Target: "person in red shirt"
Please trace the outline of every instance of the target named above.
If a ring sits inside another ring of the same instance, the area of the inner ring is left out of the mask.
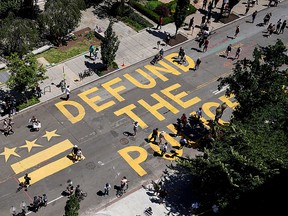
[[[208,48],[209,40],[207,39],[205,39],[204,42],[203,52],[206,52]]]
[[[158,24],[156,28],[157,29],[159,29],[160,27],[160,30],[163,24],[163,16],[161,16],[160,15]]]

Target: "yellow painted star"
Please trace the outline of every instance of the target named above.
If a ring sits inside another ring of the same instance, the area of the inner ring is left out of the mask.
[[[28,152],[30,152],[33,147],[42,147],[44,146],[35,143],[37,139],[36,139],[32,141],[29,141],[25,140],[26,144],[27,145],[20,146],[20,148],[27,148]]]
[[[5,162],[7,162],[8,158],[9,160],[10,155],[13,155],[19,157],[21,156],[19,155],[16,153],[15,154],[16,147],[14,148],[10,148],[12,149],[5,147],[4,148],[4,153],[3,151],[0,155],[4,155],[5,157]]]
[[[57,130],[52,130],[54,131],[46,131],[46,134],[41,137],[46,137],[48,140],[49,142],[52,137],[61,136],[57,134],[56,133]]]

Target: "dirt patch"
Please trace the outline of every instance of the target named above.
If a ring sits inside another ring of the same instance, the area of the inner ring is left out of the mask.
[[[235,14],[233,12],[231,13],[230,14],[228,17],[219,18],[221,19],[219,21],[225,24],[235,20],[239,18],[239,16]]]
[[[74,36],[75,37],[66,42],[68,43],[65,45],[60,45],[57,49],[61,50],[62,51],[68,50],[69,48],[73,47],[80,42],[86,43],[87,41],[95,46],[97,46],[101,44],[101,40],[100,40],[95,37],[92,37],[89,41],[88,39],[85,35],[90,32],[92,31],[90,27],[87,27],[78,31],[73,32]]]
[[[168,42],[167,44],[171,46],[174,46],[187,40],[188,40],[188,38],[181,34],[177,34],[176,37],[172,37]]]

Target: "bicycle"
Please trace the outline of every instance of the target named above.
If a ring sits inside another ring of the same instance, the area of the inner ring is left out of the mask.
[[[129,181],[127,181],[127,182],[122,188],[121,186],[117,189],[116,194],[117,197],[121,197],[125,192],[126,194],[126,189],[127,191],[129,187],[128,184]]]
[[[87,198],[87,192],[81,191],[81,193],[77,196],[75,197],[77,197],[79,201],[83,201],[85,198],[86,196]]]
[[[24,182],[20,182],[18,187],[16,191],[16,193],[23,189],[24,187],[27,191],[27,188],[30,186],[28,184]]]

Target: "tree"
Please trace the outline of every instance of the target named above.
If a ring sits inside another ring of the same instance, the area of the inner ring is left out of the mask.
[[[190,0],[178,0],[177,3],[176,10],[174,16],[174,20],[176,28],[176,32],[175,36],[177,36],[177,33],[179,29],[183,24],[187,15],[187,10],[190,4]]]
[[[116,57],[116,53],[118,49],[120,41],[119,42],[118,37],[115,33],[112,28],[113,24],[113,21],[110,21],[109,25],[105,32],[104,33],[105,36],[101,44],[101,52],[102,60],[103,64],[107,67],[109,67],[113,66],[113,63]]]
[[[34,89],[38,84],[38,82],[43,80],[47,78],[45,75],[46,69],[43,67],[38,65],[38,63],[34,55],[35,54],[29,54],[22,58],[22,60],[17,54],[13,54],[8,58],[9,62],[8,66],[9,70],[10,76],[7,82],[7,86],[11,89],[25,95],[30,90]]]
[[[81,17],[81,11],[79,8],[80,3],[78,2],[81,0],[50,0],[46,2],[44,12],[40,15],[39,21],[46,30],[49,38],[54,44],[59,45],[64,41],[64,37],[69,33],[73,31],[80,21]]]
[[[70,196],[66,203],[65,210],[65,215],[63,216],[78,216],[78,212],[80,208],[80,204],[78,198],[74,195],[76,194],[74,194]]]
[[[228,206],[231,216],[238,212],[237,208],[243,208],[240,205],[231,207],[235,203],[240,200],[246,199],[249,194],[256,193],[259,188],[281,175],[287,176],[288,164],[287,139],[288,125],[287,115],[288,99],[287,94],[282,88],[282,84],[287,82],[287,74],[280,70],[281,66],[287,63],[287,56],[282,55],[286,50],[282,43],[279,39],[275,45],[255,49],[253,56],[254,60],[239,61],[232,75],[228,76],[229,79],[223,78],[221,82],[226,79],[228,85],[229,83],[228,93],[235,93],[235,97],[240,99],[240,106],[232,113],[238,117],[233,117],[229,126],[221,127],[222,134],[221,138],[216,136],[210,149],[204,149],[203,154],[189,160],[184,160],[178,161],[180,165],[186,168],[196,180],[194,184],[198,192],[198,200],[201,204],[202,211],[205,211],[215,204],[220,207],[220,212],[224,212]],[[243,110],[243,106],[249,110],[249,114],[245,114]],[[251,110],[246,104],[253,105]],[[269,193],[264,195],[269,198]]]
[[[220,83],[217,89],[221,89],[224,85],[228,85],[226,95],[234,94],[236,99],[239,103],[239,105],[234,113],[233,112],[235,118],[244,120],[250,117],[251,114],[256,110],[265,105],[274,104],[279,101],[285,96],[281,87],[287,84],[287,74],[279,69],[281,65],[288,63],[288,57],[285,53],[287,50],[285,46],[281,40],[277,40],[276,44],[268,47],[255,48],[253,54],[254,60],[249,60],[245,59],[237,62],[234,71],[234,73],[226,77],[219,79]]]
[[[21,1],[9,0],[1,0],[0,7],[0,18],[5,18],[9,13],[10,12],[17,14],[18,12],[21,8]]]
[[[0,46],[5,55],[9,55],[12,53],[16,53],[20,56],[24,55],[35,47],[39,40],[39,36],[36,23],[32,20],[16,18],[12,13],[8,17],[0,22]]]

